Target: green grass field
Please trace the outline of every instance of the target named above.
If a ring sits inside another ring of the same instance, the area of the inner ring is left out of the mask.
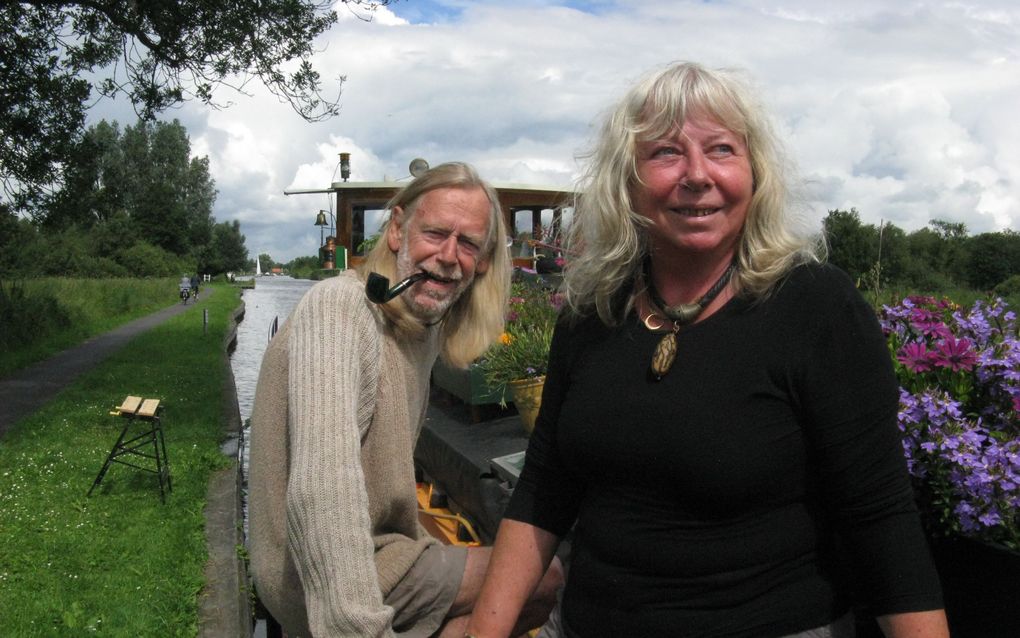
[[[13,371],[74,346],[91,337],[108,331],[126,322],[149,314],[164,307],[178,299],[177,279],[93,279],[43,278],[16,282],[0,281],[0,323],[4,328],[0,338],[0,378]]]
[[[196,636],[198,621],[197,597],[203,585],[203,568],[207,557],[203,511],[210,474],[233,463],[218,448],[224,433],[222,396],[229,372],[223,342],[239,299],[238,290],[229,286],[206,286],[198,304],[140,337],[69,387],[41,410],[15,424],[0,441],[0,613],[0,633],[5,636]],[[160,399],[166,407],[163,424],[174,489],[164,505],[160,501],[156,476],[114,463],[100,487],[89,497],[85,496],[124,422],[108,412],[128,394]],[[208,333],[203,335],[203,308],[209,311]]]

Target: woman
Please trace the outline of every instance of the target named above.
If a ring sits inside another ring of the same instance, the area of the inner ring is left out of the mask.
[[[575,208],[567,249],[578,253],[565,270],[566,317],[554,336],[542,407],[522,473],[497,538],[489,574],[469,626],[469,636],[507,636],[522,599],[532,590],[564,535],[573,530],[570,571],[561,602],[566,636],[853,636],[852,597],[856,592],[888,636],[948,636],[939,587],[916,512],[896,424],[897,390],[889,356],[874,314],[842,272],[820,264],[820,247],[795,231],[787,212],[779,150],[762,111],[735,75],[680,63],[649,75],[633,87],[606,119]]]

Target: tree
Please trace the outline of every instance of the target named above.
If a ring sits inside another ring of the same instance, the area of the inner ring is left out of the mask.
[[[118,211],[123,209],[125,166],[122,152],[119,146],[120,133],[116,123],[111,125],[104,121],[87,131],[80,142],[68,151],[61,168],[63,187],[44,200],[36,215],[51,232],[73,225],[89,228],[114,216]]]
[[[58,167],[82,136],[86,111],[98,97],[127,96],[141,119],[152,120],[158,113],[194,98],[218,109],[226,105],[214,98],[220,86],[244,93],[247,84],[256,78],[309,122],[336,116],[344,77],[337,77],[336,98],[324,98],[322,79],[310,62],[315,38],[329,29],[337,18],[329,0],[216,0],[173,2],[126,0],[82,0],[76,1],[32,0],[0,3],[0,132],[0,171],[6,195],[17,210],[32,210],[35,196],[58,180]],[[391,0],[341,0],[347,4],[386,5]]]
[[[0,203],[0,280],[21,278],[34,275],[38,272],[36,256],[43,252],[42,240],[39,235],[37,228],[28,220],[20,218],[7,207]]]
[[[186,131],[178,120],[169,123],[159,122],[153,123],[139,122],[130,142],[133,157],[132,170],[136,172],[133,195],[135,199],[129,209],[139,230],[148,241],[180,256],[210,241],[212,225],[212,207],[216,193],[208,172],[207,158],[190,159],[190,142]]]
[[[931,220],[928,227],[917,230],[907,235],[907,244],[910,255],[908,266],[904,275],[905,282],[915,287],[932,291],[954,286],[954,282],[961,281],[964,265],[964,245],[967,240],[966,227],[961,223],[952,223],[939,220]]]
[[[216,194],[207,158],[191,158],[190,141],[186,131],[178,120],[170,122],[139,122],[120,133],[118,125],[102,122],[86,131],[81,142],[62,167],[63,185],[39,207],[36,217],[50,233],[75,225],[85,231],[127,217],[136,237],[182,257],[210,243],[213,224],[212,209]]]
[[[878,230],[872,225],[863,225],[857,209],[851,208],[851,211],[831,210],[823,221],[823,226],[829,248],[829,261],[844,270],[856,281],[860,282],[871,272],[878,258]]]
[[[966,243],[969,256],[967,260],[967,281],[974,288],[987,291],[1008,279],[1013,275],[1020,274],[1020,234],[1009,230],[1001,232],[984,233],[971,238]]]
[[[258,261],[263,273],[268,273],[274,267],[279,266],[273,260],[271,256],[267,253],[260,253],[258,256]]]
[[[289,273],[291,277],[317,280],[322,277],[322,262],[320,256],[302,256],[294,259],[284,265],[284,270]]]
[[[879,237],[881,242],[880,253],[880,283],[884,286],[890,282],[902,280],[907,269],[909,260],[906,234],[902,229],[891,223],[883,223],[880,229]]]
[[[241,234],[239,220],[216,224],[212,231],[212,241],[206,250],[202,251],[199,256],[199,270],[204,273],[215,274],[244,271],[248,259],[248,252],[245,246],[245,236]]]

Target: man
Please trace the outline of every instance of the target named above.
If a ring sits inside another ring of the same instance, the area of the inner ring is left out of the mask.
[[[311,289],[270,344],[263,359],[252,416],[249,491],[251,570],[260,600],[291,636],[462,636],[489,559],[489,548],[446,547],[427,535],[418,524],[412,452],[427,408],[430,369],[439,353],[451,364],[464,366],[482,353],[501,332],[511,270],[503,221],[495,192],[467,164],[453,163],[437,166],[411,182],[386,205],[392,215],[360,272],[348,271]],[[386,304],[374,305],[365,296],[365,277],[374,271],[395,281],[423,271],[429,275]],[[542,624],[563,577],[557,565],[549,573],[521,620],[522,627]]]

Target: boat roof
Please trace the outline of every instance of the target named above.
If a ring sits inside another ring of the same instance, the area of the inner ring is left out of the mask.
[[[567,186],[527,184],[503,182],[496,182],[491,184],[500,195],[500,199],[504,206],[518,206],[533,205],[562,206],[568,204],[574,191],[572,187]],[[341,181],[332,183],[328,189],[295,189],[283,191],[287,195],[326,193],[336,193],[338,197],[348,197],[359,200],[387,200],[398,190],[407,185],[407,181],[377,181],[347,182]]]

